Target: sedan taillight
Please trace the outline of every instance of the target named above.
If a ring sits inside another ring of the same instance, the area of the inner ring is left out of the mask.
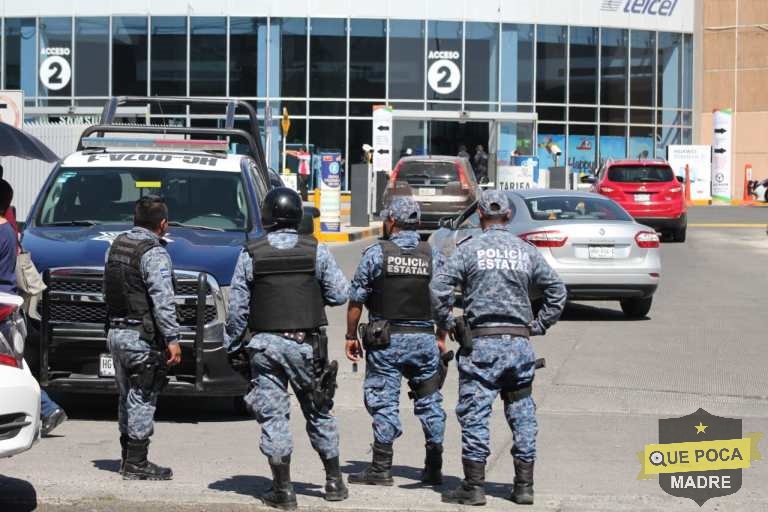
[[[683,188],[679,186],[675,186],[677,187],[673,187],[668,190],[669,193],[678,193],[682,192]]]
[[[1,353],[0,354],[0,365],[4,365],[19,368],[19,365],[17,360],[14,356]]]
[[[660,239],[657,233],[649,231],[639,231],[635,236],[635,240],[638,246],[638,247],[647,249],[650,248],[658,248],[660,245]]]
[[[557,231],[536,231],[519,235],[522,239],[527,241],[537,247],[563,247],[567,240],[567,236]]]
[[[605,194],[609,194],[614,192],[616,190],[612,188],[605,186],[600,186],[599,188],[599,192]]]

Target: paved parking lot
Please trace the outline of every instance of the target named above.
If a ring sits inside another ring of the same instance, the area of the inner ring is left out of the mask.
[[[539,456],[536,474],[536,510],[694,510],[695,503],[666,495],[655,480],[636,481],[639,465],[635,453],[658,439],[658,418],[688,415],[701,406],[716,415],[743,418],[743,432],[768,431],[768,377],[765,341],[768,240],[764,226],[768,219],[768,208],[701,208],[691,210],[688,243],[663,245],[663,279],[648,320],[626,321],[615,303],[570,304],[561,322],[544,338],[535,340],[538,355],[547,358],[547,368],[537,374],[535,393],[540,417]],[[229,402],[184,400],[175,404],[164,400],[150,454],[160,463],[171,465],[177,477],[170,483],[123,482],[117,473],[120,452],[111,398],[66,400],[72,418],[29,452],[0,462],[0,510],[47,510],[249,510],[260,503],[253,497],[268,486],[268,466],[258,450],[259,428],[254,421],[233,416]],[[459,507],[442,505],[437,491],[417,485],[423,454],[423,436],[404,395],[402,408],[405,434],[396,444],[395,488],[352,487],[350,500],[330,507],[319,497],[323,482],[322,465],[308,444],[297,407],[294,416],[295,451],[293,472],[301,506],[314,509],[363,510],[447,510]],[[332,351],[342,367],[336,411],[341,423],[343,472],[355,472],[369,459],[370,421],[362,405],[363,368],[356,374],[342,357],[344,308],[330,311]],[[513,475],[510,432],[498,407],[493,416],[493,454],[488,468],[489,508],[511,510],[518,507],[505,499]],[[768,510],[768,461],[759,461],[743,472],[743,487],[737,494],[705,503],[703,510]],[[449,419],[446,440],[446,485],[453,485],[460,474],[459,432],[453,411],[456,401],[457,376],[453,367],[445,390]],[[366,241],[332,249],[350,277]]]

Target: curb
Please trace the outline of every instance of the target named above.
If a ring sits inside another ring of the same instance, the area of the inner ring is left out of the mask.
[[[352,232],[318,232],[315,237],[321,242],[336,242],[347,243],[367,238],[380,236],[382,233],[382,226],[371,227]]]

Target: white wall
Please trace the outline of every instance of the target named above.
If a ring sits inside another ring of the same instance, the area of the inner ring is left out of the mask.
[[[664,0],[676,2],[672,16],[624,13],[624,7],[628,2],[635,3],[642,0],[31,0],[0,0],[0,15],[13,17],[26,16],[161,15],[191,15],[270,16],[357,17],[494,21],[597,26],[692,32],[695,0]],[[658,6],[661,0],[644,0]]]

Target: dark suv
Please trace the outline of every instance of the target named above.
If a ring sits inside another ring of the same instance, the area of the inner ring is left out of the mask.
[[[384,197],[385,204],[395,195],[411,195],[421,205],[421,229],[436,229],[442,217],[455,217],[475,201],[479,192],[479,187],[470,164],[466,158],[451,156],[433,156],[412,156],[401,158],[392,172]]]

